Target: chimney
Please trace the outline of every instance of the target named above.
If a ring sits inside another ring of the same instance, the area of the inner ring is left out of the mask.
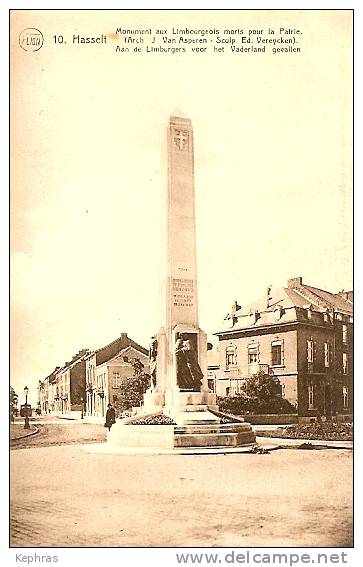
[[[127,338],[127,332],[121,332],[120,334],[120,338]]]
[[[301,276],[299,277],[292,278],[288,280],[288,287],[289,289],[293,289],[297,287],[302,286],[302,278]]]
[[[241,306],[237,304],[237,301],[233,301],[235,302],[232,304],[231,314],[234,315],[235,315],[237,311],[241,309]]]
[[[270,306],[270,300],[272,299],[271,295],[271,291],[272,287],[270,284],[267,288],[266,306],[267,310]]]
[[[353,292],[351,291],[345,291],[344,289],[337,294],[338,295],[345,299],[349,301],[353,301]]]
[[[253,324],[257,323],[261,316],[260,312],[257,310],[253,311],[251,311],[250,314],[249,314],[253,322]]]

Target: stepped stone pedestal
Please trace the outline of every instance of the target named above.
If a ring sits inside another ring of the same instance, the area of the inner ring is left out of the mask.
[[[229,448],[236,448],[255,443],[255,435],[249,423],[233,424],[213,424],[203,425],[196,423],[189,425],[182,426],[164,425],[137,425],[117,423],[108,434],[108,443],[117,447],[141,449],[149,449],[153,448],[162,449],[170,451],[179,449],[192,450],[198,448],[214,448],[218,449]]]

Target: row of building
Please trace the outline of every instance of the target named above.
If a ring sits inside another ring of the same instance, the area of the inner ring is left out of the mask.
[[[353,292],[334,293],[307,285],[298,277],[289,280],[287,286],[273,291],[269,288],[264,298],[242,308],[236,301],[224,320],[221,330],[215,333],[218,338],[218,348],[208,351],[208,380],[210,389],[221,396],[234,396],[242,390],[248,376],[261,370],[278,378],[282,388],[282,395],[295,407],[300,418],[312,418],[320,414],[328,417],[338,415],[351,417],[353,406]],[[39,382],[39,406],[43,413],[51,412],[72,416],[83,414],[99,419],[104,418],[108,402],[118,405],[121,381],[133,373],[132,359],[139,359],[147,373],[149,363],[148,350],[128,337],[125,332],[111,343],[95,351],[81,350],[69,361]]]
[[[147,373],[149,359],[147,350],[127,336],[127,333],[122,333],[119,337],[109,344],[94,351],[83,349],[61,367],[56,367],[51,374],[44,379],[39,381],[38,390],[38,405],[42,413],[76,417],[84,416],[99,419],[104,419],[108,403],[118,405],[121,381],[133,374],[132,360],[137,359],[144,365],[144,369]]]

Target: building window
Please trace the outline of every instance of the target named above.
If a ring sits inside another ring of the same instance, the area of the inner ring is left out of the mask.
[[[314,342],[311,340],[307,340],[307,357],[308,367],[308,371],[311,372],[313,371],[314,357]]]
[[[282,342],[280,341],[273,341],[271,344],[271,366],[282,366],[283,364],[283,349]]]
[[[113,395],[113,403],[116,403],[118,398],[118,396],[117,395]]]
[[[248,364],[258,363],[258,346],[256,345],[249,345],[248,348]]]
[[[233,396],[241,392],[243,389],[245,385],[245,380],[243,379],[234,379],[236,380],[231,380],[230,384],[229,395]]]
[[[348,387],[344,386],[343,387],[343,408],[348,408],[349,406],[349,391]]]
[[[324,344],[324,363],[326,368],[330,366],[330,344],[326,342]]]
[[[236,358],[236,347],[234,346],[230,346],[226,348],[226,366],[227,370],[230,366],[235,366],[237,361]]]
[[[312,340],[308,340],[307,343],[307,360],[309,363],[313,363],[314,359],[314,344]]]
[[[282,358],[281,355],[282,354],[281,349],[281,345],[272,345],[271,352],[272,350],[272,355],[271,359],[272,365],[273,366],[281,365]]]
[[[347,344],[348,340],[348,330],[347,325],[343,324],[342,327],[342,338],[343,344]]]
[[[347,374],[348,372],[348,362],[347,353],[344,352],[342,355],[343,369],[343,374]]]
[[[113,388],[119,388],[121,384],[121,380],[120,373],[118,372],[114,372],[113,375]]]
[[[308,388],[308,409],[314,409],[315,407],[315,389],[314,385],[309,385]]]

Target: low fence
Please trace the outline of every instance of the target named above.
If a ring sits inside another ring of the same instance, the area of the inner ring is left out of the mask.
[[[296,414],[262,414],[258,415],[254,414],[247,414],[237,417],[243,417],[245,421],[250,423],[253,425],[289,425],[299,423],[311,423],[317,421],[317,416],[299,416]],[[353,416],[350,414],[338,414],[340,415],[334,416],[333,421],[344,423],[349,423],[353,421]],[[321,418],[323,422],[327,419]]]
[[[353,415],[351,414],[337,414],[336,416],[332,416],[331,421],[341,423],[352,423],[353,421]],[[299,423],[305,424],[312,423],[318,421],[318,417],[316,416],[300,416],[299,419]],[[321,416],[320,419],[323,422],[327,421],[327,418],[325,416]]]

